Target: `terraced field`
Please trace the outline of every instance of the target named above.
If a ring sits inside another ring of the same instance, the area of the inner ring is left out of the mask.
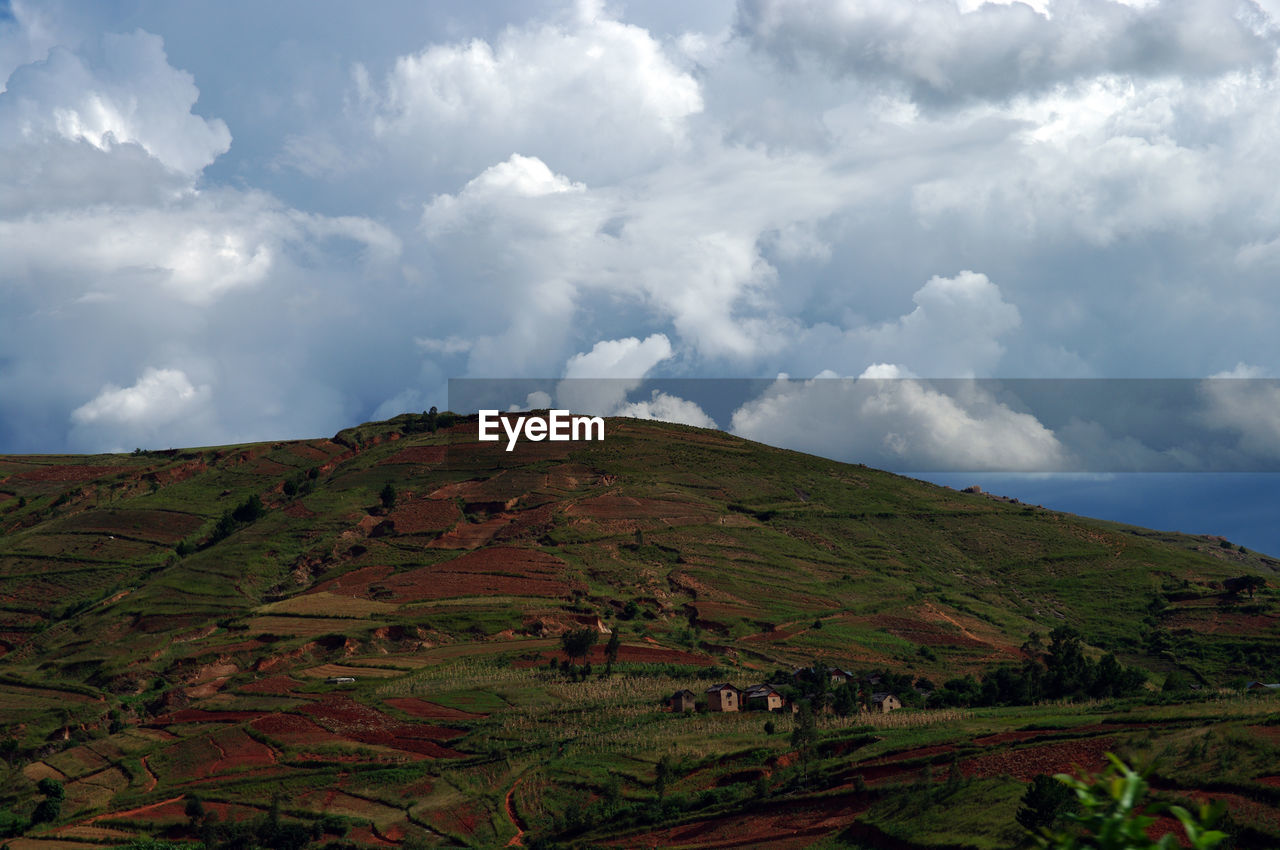
[[[603,444],[528,443],[512,454],[474,440],[474,422],[432,431],[411,415],[317,440],[93,457],[0,458],[0,743],[0,825],[11,848],[90,848],[152,836],[222,845],[275,823],[305,827],[311,845],[424,846],[560,845],[1005,848],[1031,845],[1013,815],[1036,774],[1102,768],[1106,751],[1147,766],[1161,799],[1225,799],[1237,847],[1278,847],[1280,711],[1276,693],[1243,685],[1280,680],[1276,560],[1211,538],[1188,537],[1090,520],[748,443],[714,431],[610,419]],[[1146,681],[1122,696],[944,706],[944,694],[1047,658],[1041,639],[1062,625],[1072,627],[1090,664],[1110,653]],[[817,704],[815,738],[793,740],[792,712],[672,713],[664,702],[673,692],[772,681],[791,699]],[[850,672],[855,704],[895,675],[907,708],[881,715],[839,705],[835,687],[814,692],[792,673],[815,664]],[[66,795],[55,818],[32,824],[43,779],[58,782]],[[585,629],[598,641],[570,660],[561,637]],[[1227,591],[1226,578],[1259,577],[1251,594]]]

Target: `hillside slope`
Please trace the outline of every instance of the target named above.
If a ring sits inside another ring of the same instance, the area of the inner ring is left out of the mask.
[[[489,775],[477,765],[495,758],[519,762],[530,717],[587,693],[554,682],[529,689],[569,628],[624,635],[617,659],[631,703],[653,705],[683,674],[749,679],[817,661],[854,670],[890,669],[937,681],[1025,661],[1027,636],[1067,625],[1079,632],[1090,655],[1109,652],[1149,673],[1154,687],[1173,671],[1209,689],[1248,678],[1275,681],[1280,645],[1277,608],[1268,588],[1280,562],[1217,539],[1157,532],[1064,514],[756,444],[718,432],[635,420],[610,420],[603,443],[524,443],[514,452],[476,442],[474,421],[435,430],[429,417],[408,415],[343,431],[331,439],[87,457],[0,457],[0,722],[17,743],[4,789],[18,813],[32,808],[35,781],[49,775],[73,788],[58,823],[93,833],[92,816],[111,815],[123,834],[183,820],[178,802],[198,782],[233,821],[261,810],[261,782],[296,788],[295,815],[334,813],[354,817],[373,843],[404,838],[482,844],[519,820],[511,806],[551,813],[558,782],[541,775],[536,796],[509,773]],[[1224,582],[1248,575],[1263,579],[1257,596],[1226,592]],[[620,696],[601,691],[584,703],[618,708]],[[580,738],[609,732],[576,715]],[[334,675],[357,679],[352,687],[325,684]],[[577,687],[608,688],[617,677]],[[390,780],[377,772],[414,769]]]

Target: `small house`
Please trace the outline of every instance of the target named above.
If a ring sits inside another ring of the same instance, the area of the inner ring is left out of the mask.
[[[690,689],[683,689],[676,692],[669,698],[668,702],[672,711],[676,713],[694,711],[696,706],[696,696]]]
[[[773,686],[766,684],[752,685],[742,693],[742,699],[748,709],[772,711],[779,710],[784,706],[785,700],[782,694]]]
[[[902,708],[901,702],[895,695],[885,692],[876,692],[871,695],[870,705],[871,711],[883,713]]]
[[[731,684],[725,683],[711,686],[706,691],[709,710],[719,712],[735,712],[740,710],[741,692]]]
[[[345,676],[340,676],[338,677],[328,677],[324,680],[326,684],[346,684],[353,683],[357,680],[353,677]]]

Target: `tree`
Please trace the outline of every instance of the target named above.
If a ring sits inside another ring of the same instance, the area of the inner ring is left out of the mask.
[[[816,721],[812,708],[808,702],[801,702],[799,706],[799,710],[795,716],[794,727],[790,739],[791,745],[795,747],[800,757],[803,772],[807,777],[807,769],[813,745],[817,741]]]
[[[596,630],[589,628],[569,630],[561,636],[561,646],[566,656],[572,660],[586,657],[593,646],[597,643],[599,635]]]
[[[1014,816],[1017,822],[1026,829],[1037,834],[1052,827],[1069,808],[1073,808],[1075,796],[1067,785],[1045,774],[1038,774],[1028,786],[1021,800],[1021,807]]]
[[[615,627],[612,632],[609,640],[606,645],[605,651],[606,663],[605,676],[611,675],[612,670],[612,665],[616,662],[620,649],[621,644],[620,635],[620,629]]]
[[[663,799],[671,783],[675,778],[675,767],[673,759],[668,755],[663,755],[656,764],[654,788],[658,795],[659,801]]]
[[[48,777],[37,782],[37,790],[46,796],[36,807],[32,815],[32,824],[54,822],[60,815],[62,806],[65,795],[65,791],[61,783]]]
[[[397,498],[397,491],[389,481],[381,490],[379,496],[383,508],[389,511],[393,509]]]

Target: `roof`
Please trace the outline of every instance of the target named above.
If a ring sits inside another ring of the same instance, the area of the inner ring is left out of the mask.
[[[892,697],[896,699],[896,698],[892,693],[884,692],[876,692],[871,695],[871,700],[874,702],[880,702]]]
[[[772,694],[781,696],[781,693],[771,685],[767,684],[759,684],[748,687],[743,694],[748,698],[755,698],[766,697]]]
[[[739,689],[734,686],[730,683],[720,683],[707,688],[705,692],[710,693],[728,690],[735,692],[740,692]]]
[[[1257,687],[1261,687],[1271,689],[1280,689],[1280,683],[1265,683],[1257,681],[1251,681],[1246,686],[1247,689]]]
[[[686,688],[676,691],[673,695],[673,697],[677,697],[685,695],[692,697],[696,696],[692,691]]]

